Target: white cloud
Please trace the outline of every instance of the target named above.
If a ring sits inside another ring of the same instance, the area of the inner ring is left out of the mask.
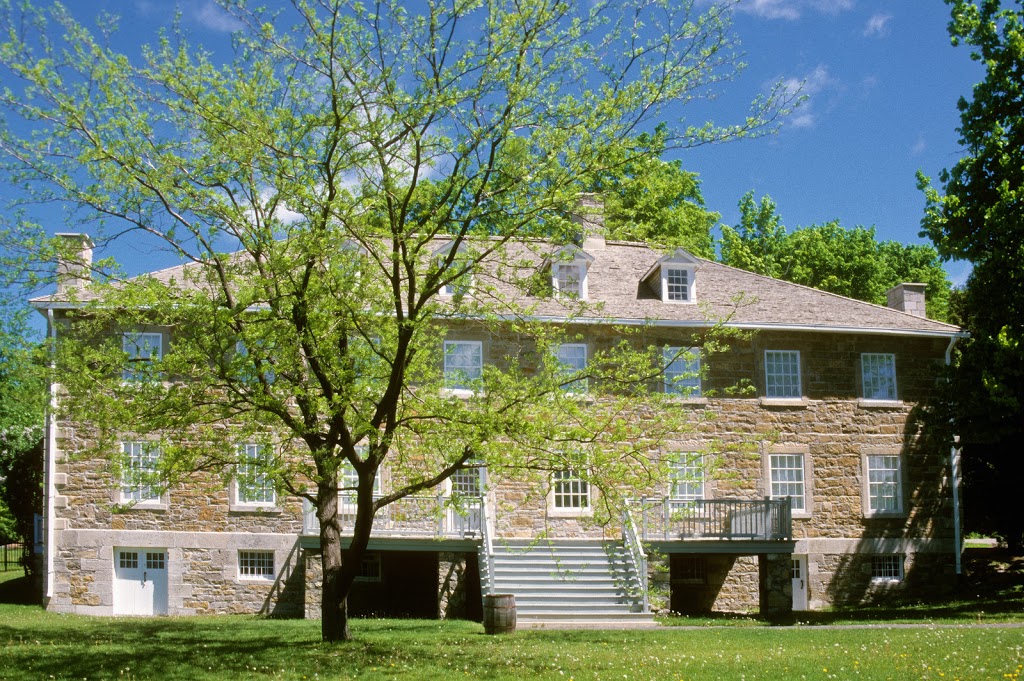
[[[926,151],[928,145],[923,135],[919,135],[916,141],[912,146],[910,151],[913,156],[917,156],[921,154]]]
[[[836,14],[851,9],[853,5],[853,0],[740,0],[736,6],[736,10],[767,19],[798,20],[806,10],[827,14]]]
[[[834,79],[829,75],[827,67],[819,64],[813,71],[801,78],[788,78],[783,81],[784,88],[791,94],[799,93],[805,98],[788,122],[791,127],[798,128],[806,128],[813,127],[817,121],[815,109],[816,96],[834,85]]]
[[[889,23],[893,16],[885,13],[874,13],[868,20],[864,28],[863,33],[863,37],[883,37],[889,34]]]
[[[185,10],[192,20],[208,30],[227,33],[233,32],[242,28],[241,22],[210,0],[202,0],[198,2],[189,3]]]

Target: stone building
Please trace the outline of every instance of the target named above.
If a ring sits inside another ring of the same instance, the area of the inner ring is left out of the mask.
[[[643,245],[590,237],[550,264],[552,287],[601,304],[600,311],[575,321],[585,341],[565,347],[564,363],[584,363],[597,347],[616,341],[614,327],[636,327],[643,342],[670,349],[689,348],[712,316],[753,333],[723,354],[702,358],[698,349],[668,364],[664,390],[678,391],[677,407],[693,413],[696,426],[667,451],[673,472],[659,489],[638,490],[620,527],[593,527],[585,522],[592,490],[569,472],[542,495],[521,481],[489,478],[486,471],[460,474],[432,496],[402,499],[380,513],[349,609],[355,614],[480,617],[482,593],[514,592],[522,619],[646,617],[651,612],[761,611],[768,614],[863,602],[894,592],[923,596],[952,586],[960,548],[954,452],[932,442],[921,427],[921,410],[960,330],[925,318],[923,286],[905,283],[889,293],[890,307],[877,306],[724,266],[680,251],[666,256]],[[100,614],[189,614],[242,612],[314,617],[319,616],[319,535],[315,514],[297,498],[281,498],[266,484],[225,486],[211,475],[157,494],[116,481],[103,463],[71,457],[87,423],[48,423],[45,516],[46,604],[54,611]],[[501,355],[501,339],[453,327],[447,342],[461,362],[477,368]],[[32,302],[57,330],[68,286],[82,286],[81,276],[65,273],[63,290]],[[537,318],[564,324],[558,306],[539,300]],[[124,442],[125,457],[143,467],[149,454],[138,443]],[[453,492],[470,501],[461,513],[445,506]],[[156,333],[147,350],[158,353],[170,340]],[[744,381],[751,389],[735,396],[725,389]],[[89,249],[88,237],[68,235]]]

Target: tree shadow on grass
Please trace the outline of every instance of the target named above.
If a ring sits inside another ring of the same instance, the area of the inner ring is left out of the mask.
[[[25,576],[19,572],[20,576],[10,579],[5,579],[6,575],[0,575],[0,603],[19,605],[41,605],[39,594],[31,578]]]

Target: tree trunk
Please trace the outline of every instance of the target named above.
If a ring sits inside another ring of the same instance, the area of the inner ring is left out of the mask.
[[[346,641],[350,639],[347,611],[347,588],[343,593],[341,580],[342,564],[341,533],[338,518],[338,487],[336,474],[333,479],[321,481],[317,494],[317,514],[320,524],[321,555],[323,575],[321,601],[321,620],[322,640],[326,642]]]
[[[370,539],[374,514],[373,505],[373,473],[366,475],[361,474],[357,496],[357,509],[352,538],[348,550],[342,551],[341,528],[338,519],[338,484],[336,475],[320,484],[317,496],[317,513],[321,528],[320,532],[323,579],[321,607],[322,627],[322,640],[326,642],[349,641],[351,636],[348,624],[347,600]]]

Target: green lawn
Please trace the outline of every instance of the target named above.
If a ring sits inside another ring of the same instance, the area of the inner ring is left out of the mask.
[[[474,679],[652,679],[656,680],[735,679],[1019,679],[1024,675],[1024,627],[972,626],[1000,621],[1023,623],[1024,602],[1019,585],[1020,563],[1002,561],[971,582],[980,589],[949,602],[800,614],[797,627],[771,627],[752,618],[676,618],[672,623],[701,625],[696,628],[671,627],[637,631],[521,631],[506,637],[485,636],[479,623],[412,620],[358,620],[353,623],[354,643],[328,646],[319,642],[319,621],[261,619],[242,616],[136,619],[84,617],[49,613],[30,603],[26,580],[17,573],[0,573],[0,679],[148,679],[201,681],[207,679]],[[830,628],[816,625],[840,622],[871,624],[862,628]],[[916,621],[917,627],[889,626],[893,621]]]
[[[1024,670],[1024,628],[957,627],[841,629],[814,627],[671,628],[637,631],[522,631],[510,636],[485,636],[479,623],[412,620],[358,620],[352,625],[357,641],[341,645],[320,644],[318,621],[260,619],[244,616],[137,619],[102,618],[52,614],[30,605],[0,604],[0,679],[156,679],[200,681],[207,679],[472,679],[808,679],[1016,679]]]

